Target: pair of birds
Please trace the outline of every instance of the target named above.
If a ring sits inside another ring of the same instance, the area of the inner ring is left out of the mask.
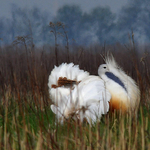
[[[106,114],[109,110],[113,111],[116,110],[120,110],[123,112],[136,111],[138,107],[140,99],[140,92],[138,87],[134,80],[123,71],[118,65],[112,55],[108,55],[105,59],[106,64],[100,65],[98,69],[98,76],[91,75],[86,71],[80,70],[78,65],[74,65],[72,62],[68,64],[64,63],[59,66],[54,68],[51,72],[48,83],[50,96],[53,103],[55,103],[51,105],[51,110],[55,113],[57,117],[59,122],[62,123],[67,119],[71,117],[75,119],[79,119],[82,123],[85,118],[89,124],[94,123],[101,118],[102,114]]]

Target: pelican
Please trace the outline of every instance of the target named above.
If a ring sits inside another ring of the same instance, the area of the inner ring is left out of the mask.
[[[140,91],[135,81],[122,70],[116,62],[112,55],[108,55],[105,60],[106,64],[100,65],[98,69],[98,76],[88,75],[90,74],[86,71],[79,69],[79,66],[72,63],[64,63],[59,66],[55,66],[50,75],[49,78],[48,84],[50,96],[53,103],[51,106],[51,110],[55,113],[59,122],[62,123],[68,118],[79,119],[82,123],[85,118],[89,124],[94,123],[98,120],[100,121],[101,116],[109,111],[120,110],[123,112],[136,111],[139,105],[140,99]]]
[[[139,88],[134,80],[123,71],[121,67],[117,64],[113,56],[112,55],[108,55],[105,60],[106,64],[103,64],[99,66],[98,70],[98,74],[105,83],[106,88],[111,94],[111,99],[109,104],[110,106],[110,110],[114,111],[115,110],[121,110],[122,112],[137,111],[139,105],[140,99],[140,92]]]
[[[50,96],[53,103],[51,106],[51,110],[55,113],[59,122],[62,123],[71,116],[74,119],[79,119],[82,123],[85,118],[89,123],[90,124],[95,122],[101,118],[102,114],[106,114],[109,110],[109,102],[111,98],[111,94],[109,92],[105,87],[104,82],[99,76],[95,76],[89,75],[90,74],[86,71],[79,69],[79,66],[72,63],[68,64],[64,63],[57,67],[55,66],[50,75],[49,78],[48,84]]]

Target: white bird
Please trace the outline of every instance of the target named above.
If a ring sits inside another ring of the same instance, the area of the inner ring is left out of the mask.
[[[106,64],[104,64],[100,65],[98,71],[98,75],[104,80],[106,87],[111,94],[110,107],[111,110],[122,110],[122,112],[127,112],[131,111],[132,112],[136,112],[138,108],[140,100],[140,92],[139,88],[134,80],[123,71],[119,66],[114,59],[112,55],[108,55],[105,60]]]
[[[65,119],[68,119],[72,115],[74,119],[78,118],[82,123],[84,117],[90,124],[95,122],[100,119],[101,115],[107,113],[109,109],[109,101],[111,97],[110,93],[108,91],[105,87],[104,85],[104,81],[98,76],[90,76],[88,72],[79,69],[79,66],[72,63],[68,64],[64,63],[59,66],[60,67],[55,67],[52,71],[49,77],[49,81],[48,83],[50,96],[54,104],[51,105],[51,110],[55,113],[57,117],[59,122],[63,123]]]
[[[84,118],[91,124],[95,122],[100,119],[102,114],[106,114],[109,110],[120,110],[123,112],[136,111],[138,107],[140,99],[140,93],[139,89],[134,80],[125,73],[118,65],[114,60],[113,56],[107,56],[105,60],[106,64],[99,65],[98,74],[100,76],[92,76],[86,71],[80,70],[78,65],[74,65],[73,63],[68,64],[64,63],[59,66],[54,68],[51,73],[49,77],[49,81],[48,83],[50,96],[54,104],[51,105],[51,109],[56,115],[59,121],[59,122],[63,123],[66,118],[73,117],[74,119],[78,118],[82,122]]]

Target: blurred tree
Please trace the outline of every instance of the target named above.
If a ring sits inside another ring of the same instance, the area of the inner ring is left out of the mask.
[[[10,27],[11,23],[12,23],[10,19],[2,18],[0,20],[0,38],[1,38],[4,40],[2,41],[1,42],[2,45],[6,45],[6,44],[10,43],[11,39],[12,39],[12,35],[10,33]]]
[[[36,8],[30,9],[30,10],[26,8],[22,9],[17,6],[13,4],[12,7],[11,11],[12,13],[12,19],[7,21],[8,25],[7,26],[7,34],[9,34],[11,38],[9,41],[12,42],[15,38],[17,36],[23,36],[30,35],[33,39],[34,43],[38,44],[36,45],[41,45],[47,43],[48,43],[49,39],[48,32],[49,32],[48,23],[51,17],[50,15],[49,17],[47,12],[41,12],[40,9],[35,7]]]
[[[2,37],[5,35],[2,34],[4,29],[4,22],[2,18],[0,21],[0,40],[2,40]]]
[[[114,14],[111,12],[109,7],[96,7],[89,13],[88,14],[86,13],[83,15],[81,24],[83,25],[82,28],[83,31],[84,29],[88,36],[85,40],[86,42],[88,39],[89,43],[91,40],[93,44],[93,42],[104,43],[105,41],[110,44],[114,42],[114,37],[112,33],[114,29],[115,25],[115,14]],[[88,32],[90,33],[87,33]]]
[[[118,19],[117,26],[117,37],[118,35],[120,37],[120,41],[123,43],[127,42],[129,40],[128,38],[128,34],[133,30],[135,36],[135,40],[140,43],[146,43],[150,41],[150,27],[149,29],[150,23],[150,1],[148,0],[142,0],[144,1],[138,0],[133,0],[128,3],[128,5],[124,6],[121,11]]]
[[[109,7],[99,7],[95,8],[89,13],[83,13],[80,8],[79,6],[74,5],[72,6],[66,5],[59,9],[55,18],[55,22],[60,21],[67,25],[68,27],[67,32],[68,30],[68,37],[71,38],[75,39],[78,44],[86,44],[97,43],[102,43],[105,41],[109,42],[107,43],[112,43],[114,42],[114,38],[112,32],[115,25],[114,20],[115,22],[115,15],[111,12]]]
[[[72,39],[75,39],[75,43],[80,44],[84,44],[86,45],[98,43],[102,44],[106,41],[106,44],[111,44],[117,42],[125,43],[129,41],[128,34],[133,30],[135,36],[135,41],[139,41],[140,43],[144,42],[149,43],[150,39],[150,27],[149,29],[150,23],[150,0],[132,0],[127,5],[122,8],[117,17],[116,18],[116,14],[112,13],[109,7],[97,7],[93,9],[87,13],[83,12],[79,6],[75,5],[66,5],[58,9],[55,17],[54,18],[46,12],[42,12],[39,8],[25,9],[20,8],[16,5],[13,4],[11,9],[12,15],[12,19],[8,19],[0,18],[0,37],[4,40],[1,42],[6,44],[10,43],[14,40],[16,36],[22,36],[31,35],[35,44],[39,46],[45,44],[54,44],[53,36],[50,36],[49,27],[49,22],[55,22],[53,23],[62,22],[65,27],[65,33],[62,27],[59,32],[66,35],[58,37],[58,44],[66,43],[66,36],[70,44],[72,44]]]
[[[56,17],[55,17],[53,22],[61,22],[68,28],[66,29],[69,39],[70,40],[75,39],[77,42],[78,44],[79,40],[78,40],[79,38],[80,22],[82,18],[82,12],[79,6],[74,5],[70,6],[68,5],[66,5],[62,7],[57,11]]]

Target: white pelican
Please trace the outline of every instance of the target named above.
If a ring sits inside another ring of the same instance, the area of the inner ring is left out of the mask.
[[[99,76],[90,76],[88,72],[79,69],[79,66],[72,63],[68,64],[64,63],[59,66],[60,67],[55,67],[52,71],[49,77],[49,81],[48,83],[50,96],[52,100],[53,104],[51,106],[52,111],[55,113],[59,121],[59,122],[63,123],[63,121],[71,116],[75,119],[76,118],[77,118],[82,122],[85,117],[90,124],[97,121],[97,119],[100,119],[101,115],[107,113],[109,109],[109,101],[111,97],[110,93],[108,91],[105,87],[104,82]]]
[[[75,119],[78,118],[82,122],[84,118],[91,124],[95,122],[100,119],[102,114],[106,114],[109,110],[120,110],[123,112],[128,112],[129,110],[136,111],[138,107],[140,99],[140,93],[139,89],[134,80],[125,73],[117,64],[112,56],[107,56],[105,60],[106,64],[99,65],[98,74],[100,76],[94,76],[90,75],[87,71],[80,70],[78,65],[74,65],[73,63],[68,64],[64,63],[59,66],[54,68],[51,73],[49,77],[49,81],[48,83],[50,96],[53,103],[51,106],[52,111],[55,113],[59,121],[59,122],[63,123],[64,119],[71,117]]]
[[[111,110],[121,110],[124,112],[133,111],[131,112],[136,111],[139,105],[140,99],[140,92],[139,88],[133,79],[124,72],[118,65],[114,59],[112,55],[111,55],[105,59],[106,64],[104,64],[100,65],[98,71],[98,75],[104,80],[106,87],[111,94],[110,107]]]

